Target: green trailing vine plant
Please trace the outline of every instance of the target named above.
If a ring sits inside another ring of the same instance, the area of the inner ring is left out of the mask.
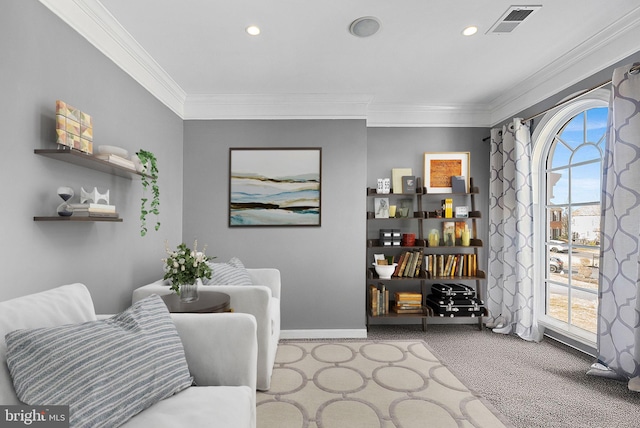
[[[151,152],[140,149],[136,154],[141,163],[146,169],[143,168],[142,182],[143,190],[143,196],[141,199],[141,212],[140,216],[141,226],[140,234],[144,237],[147,233],[146,218],[148,214],[153,214],[157,217],[159,214],[159,195],[160,197],[159,188],[157,183],[158,175],[157,161],[155,155]],[[145,196],[146,192],[149,188],[151,189],[152,197],[149,208],[147,209],[148,198]],[[155,228],[156,232],[160,227],[160,222],[156,221]]]

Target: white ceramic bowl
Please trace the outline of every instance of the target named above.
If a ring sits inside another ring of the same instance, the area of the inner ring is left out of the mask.
[[[381,279],[390,279],[398,263],[394,263],[390,265],[379,265],[373,262],[375,269],[376,272],[380,278]]]
[[[102,145],[98,146],[98,153],[101,154],[111,154],[124,158],[128,159],[129,155],[127,150],[123,148],[115,146],[105,145]]]

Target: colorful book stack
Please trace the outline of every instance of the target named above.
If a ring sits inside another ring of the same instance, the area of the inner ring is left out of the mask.
[[[446,277],[475,277],[477,274],[477,258],[475,254],[430,254],[425,257],[425,269],[431,278]]]
[[[114,218],[118,218],[119,216],[114,205],[103,204],[89,203],[79,203],[75,204],[69,204],[72,210],[72,217],[91,217]]]
[[[427,305],[432,308],[436,316],[445,317],[473,317],[485,315],[485,306],[481,299],[477,297],[475,289],[469,286],[462,284],[433,284],[431,288],[431,293],[427,296],[426,301]]]
[[[371,315],[376,316],[385,315],[389,313],[389,291],[383,284],[379,288],[374,285],[369,285],[370,301],[370,305]]]
[[[93,121],[90,115],[60,100],[56,100],[56,122],[57,144],[67,146],[90,154],[93,153]]]
[[[397,292],[393,294],[395,298],[395,303],[393,307],[393,311],[399,314],[419,314],[423,313],[422,302],[422,294],[413,292]]]
[[[423,258],[423,254],[421,250],[415,250],[411,251],[407,251],[399,255],[396,261],[397,265],[395,272],[392,276],[397,277],[404,277],[409,278],[420,277],[420,271],[422,268]]]

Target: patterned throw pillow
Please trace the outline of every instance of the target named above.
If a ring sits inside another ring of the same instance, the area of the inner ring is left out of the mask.
[[[181,341],[165,304],[156,294],[139,301],[123,312],[109,319],[52,327],[27,330],[16,330],[6,335],[7,353],[7,363],[18,398],[24,403],[31,405],[70,405],[70,425],[74,427],[116,427],[151,405],[189,387],[192,383]]]
[[[212,269],[212,278],[203,280],[203,285],[253,285],[252,281],[248,272],[241,261],[237,257],[233,257],[227,263],[218,263],[208,262],[208,263]]]

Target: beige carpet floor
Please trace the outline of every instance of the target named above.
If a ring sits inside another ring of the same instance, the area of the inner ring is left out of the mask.
[[[510,423],[480,396],[467,388],[431,351],[425,342],[418,340],[405,341],[285,341],[279,344],[270,391],[257,393],[257,428],[426,428],[489,428],[512,427]]]

